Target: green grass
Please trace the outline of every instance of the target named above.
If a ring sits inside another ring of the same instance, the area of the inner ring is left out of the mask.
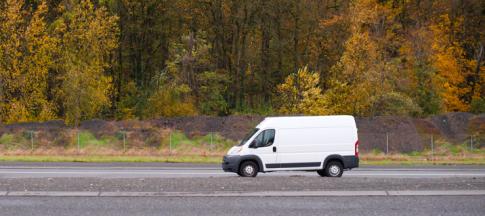
[[[79,143],[81,148],[82,148],[89,145],[100,146],[104,146],[110,143],[112,143],[112,140],[116,138],[112,137],[114,138],[106,137],[104,137],[100,139],[97,139],[92,133],[85,131],[83,131],[79,133]]]
[[[412,152],[407,153],[407,155],[412,156],[422,156],[423,154],[423,152],[416,151],[412,151]]]
[[[176,148],[181,145],[187,145],[191,146],[198,147],[206,145],[210,145],[211,141],[214,145],[216,143],[219,148],[227,149],[234,145],[235,141],[228,139],[226,139],[217,133],[207,134],[203,136],[202,135],[198,136],[195,136],[191,138],[187,137],[184,133],[180,132],[173,132],[171,135],[172,148]],[[168,143],[165,143],[165,145],[168,145]],[[169,141],[165,140],[165,142]]]
[[[8,145],[8,144],[13,142],[14,140],[14,135],[12,134],[4,133],[0,138],[0,144],[4,145]]]
[[[30,148],[30,138],[26,138],[30,136],[30,133],[28,136],[27,133],[15,134],[4,133],[0,138],[0,145],[4,145],[6,149],[23,149]]]
[[[6,162],[7,161],[14,162],[12,161],[21,162],[159,162],[182,163],[221,163],[223,157],[217,156],[93,156],[47,156],[23,155],[21,156],[0,156],[0,161]]]
[[[409,166],[430,165],[485,165],[485,159],[481,159],[449,160],[437,160],[433,161],[427,160],[411,160],[403,161],[389,160],[383,159],[385,160],[362,160],[360,161],[360,165],[376,165],[381,166],[392,165]]]

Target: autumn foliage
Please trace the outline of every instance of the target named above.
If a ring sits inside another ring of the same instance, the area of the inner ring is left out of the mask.
[[[227,0],[148,0],[142,1],[112,0],[1,0],[0,5],[0,121],[6,123],[62,119],[75,126],[82,120],[95,118],[114,119],[145,119],[165,116],[210,115],[226,115],[238,113],[279,114],[289,115],[302,114],[350,114],[358,116],[401,115],[423,116],[446,112],[461,111],[485,113],[485,13],[485,2],[479,0],[459,1],[331,0]]]

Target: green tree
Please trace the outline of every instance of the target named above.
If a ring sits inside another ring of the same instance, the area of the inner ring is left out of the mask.
[[[228,103],[224,97],[228,88],[229,81],[228,77],[224,74],[210,71],[207,71],[197,75],[199,94],[199,105],[201,112],[205,114],[220,115],[227,115],[229,111],[228,108]]]

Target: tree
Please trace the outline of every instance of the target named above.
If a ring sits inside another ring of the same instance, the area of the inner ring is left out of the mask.
[[[307,67],[298,70],[298,72],[287,77],[285,82],[277,86],[278,100],[277,102],[278,106],[278,112],[285,114],[299,114],[318,115],[327,114],[328,112],[325,99],[322,94],[321,90],[318,86],[319,82],[319,74],[311,72],[309,72]]]
[[[155,92],[149,97],[147,106],[143,117],[148,119],[162,117],[162,116],[166,117],[189,116],[196,115],[197,111],[191,100],[189,93],[190,93],[190,88],[186,85],[175,85],[175,83],[168,83],[159,89]]]
[[[62,17],[57,20],[55,25],[61,45],[59,55],[59,63],[56,68],[60,71],[59,79],[61,83],[57,91],[58,100],[62,107],[65,114],[66,122],[71,124],[78,125],[80,120],[87,119],[97,116],[102,108],[110,104],[109,98],[109,94],[112,88],[111,78],[105,74],[105,70],[110,66],[109,56],[117,46],[117,42],[118,28],[116,24],[118,18],[115,16],[110,16],[104,7],[96,8],[90,0],[80,0],[79,2],[75,1],[72,9],[65,12]]]
[[[229,112],[228,107],[228,103],[224,97],[227,93],[228,86],[229,82],[227,75],[219,72],[206,71],[202,73],[197,76],[199,95],[199,105],[201,112],[205,114],[216,115],[227,115]]]
[[[446,111],[469,111],[469,102],[465,101],[465,96],[470,90],[470,86],[467,85],[465,79],[469,72],[467,66],[467,60],[465,59],[464,52],[459,43],[453,36],[457,30],[456,28],[460,26],[460,24],[455,22],[461,22],[460,19],[451,20],[448,15],[442,15],[436,24],[430,27],[433,32],[433,39],[432,48],[434,52],[432,57],[433,61],[433,65],[437,72],[436,82],[438,82],[440,86],[440,93],[443,100],[444,107]]]
[[[56,50],[57,40],[49,35],[48,28],[45,18],[47,11],[47,6],[46,1],[41,1],[35,11],[32,11],[21,8],[25,1],[15,0],[7,0],[4,5],[0,6],[5,8],[5,12],[0,15],[1,22],[0,27],[0,81],[1,85],[0,96],[0,119],[5,122],[43,121],[55,118],[55,105],[48,100],[48,88],[47,81],[49,68],[53,66],[53,54]]]
[[[350,29],[351,35],[345,43],[345,49],[338,63],[332,69],[336,75],[336,79],[333,86],[334,90],[329,91],[329,96],[334,103],[334,111],[338,113],[343,113],[363,116],[372,114],[372,110],[373,104],[381,94],[383,90],[384,84],[385,63],[381,55],[378,45],[370,34],[370,28],[376,24],[378,17],[376,2],[372,0],[355,1],[349,10],[354,14],[350,21]],[[339,96],[340,100],[333,99]]]

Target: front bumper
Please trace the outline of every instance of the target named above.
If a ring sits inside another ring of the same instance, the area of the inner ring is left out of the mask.
[[[239,166],[241,159],[242,158],[238,155],[227,155],[223,157],[222,168],[225,172],[238,172]]]

